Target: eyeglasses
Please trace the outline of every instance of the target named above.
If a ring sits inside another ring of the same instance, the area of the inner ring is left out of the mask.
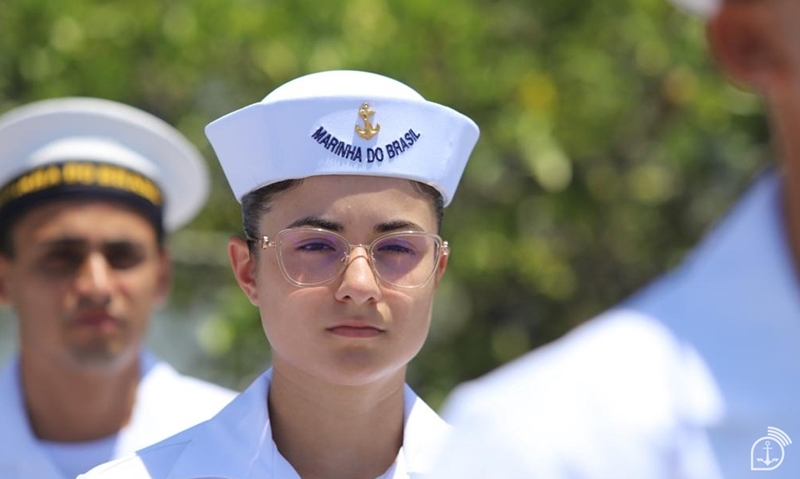
[[[441,256],[449,254],[449,244],[437,235],[413,231],[392,232],[375,238],[370,244],[353,244],[341,235],[327,230],[315,228],[291,228],[280,231],[273,239],[264,235],[259,242],[261,249],[275,247],[281,270],[286,279],[297,286],[314,286],[329,282],[341,275],[349,264],[352,251],[356,248],[364,248],[373,272],[383,283],[400,288],[417,288],[426,284],[433,274]]]

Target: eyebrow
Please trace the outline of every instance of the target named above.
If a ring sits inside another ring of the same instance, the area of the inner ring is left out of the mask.
[[[61,247],[65,246],[72,247],[80,247],[85,246],[89,243],[87,241],[79,238],[71,238],[67,237],[65,238],[57,238],[48,240],[41,243],[40,242],[40,246],[45,247]]]
[[[313,216],[308,216],[297,220],[288,225],[287,228],[304,227],[313,227],[341,233],[345,230],[344,226],[340,223]],[[424,229],[416,223],[404,220],[394,220],[377,224],[374,228],[375,232],[380,233],[384,233],[402,230],[407,230],[424,231]]]
[[[344,230],[343,224],[313,216],[308,216],[297,220],[288,225],[287,228],[306,227],[313,227],[333,231],[339,233]]]
[[[87,248],[91,247],[91,243],[85,239],[81,238],[63,237],[65,238],[57,238],[40,243],[39,247],[46,248],[58,248],[62,247],[75,248]],[[126,246],[131,246],[141,248],[142,246],[140,242],[128,239],[115,240],[105,241],[100,244],[102,248]]]
[[[413,222],[402,220],[389,221],[391,222],[380,223],[375,226],[375,231],[379,233],[384,233],[402,230],[414,230],[425,231],[422,227]]]

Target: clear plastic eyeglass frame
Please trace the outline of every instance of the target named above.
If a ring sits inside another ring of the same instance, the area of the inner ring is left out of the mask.
[[[248,240],[257,243],[262,250],[269,248],[275,249],[281,271],[284,277],[291,283],[300,287],[319,286],[333,281],[343,274],[350,262],[353,250],[357,248],[363,248],[373,273],[378,280],[383,284],[398,288],[407,289],[419,288],[426,285],[436,270],[440,257],[450,255],[450,244],[437,235],[419,231],[400,231],[387,233],[376,237],[370,244],[353,244],[340,234],[325,229],[315,228],[290,228],[278,232],[272,240],[267,234],[258,239],[248,238]],[[311,282],[301,281],[293,277],[287,269],[280,245],[284,236],[299,232],[316,233],[323,235],[337,238],[348,247],[340,259],[334,273],[322,280]],[[386,279],[376,266],[374,251],[375,244],[382,244],[386,239],[408,237],[406,236],[421,237],[433,240],[434,244],[433,258],[430,270],[418,284],[403,285]]]

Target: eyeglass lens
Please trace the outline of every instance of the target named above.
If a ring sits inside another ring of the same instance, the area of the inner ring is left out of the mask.
[[[337,234],[314,230],[290,229],[280,233],[277,239],[280,260],[285,272],[291,279],[299,284],[316,284],[325,282],[341,274],[345,267],[350,250],[350,242]],[[384,282],[397,286],[412,287],[422,285],[429,279],[435,268],[437,257],[437,239],[422,233],[391,234],[377,238],[372,244],[370,249],[373,268]]]

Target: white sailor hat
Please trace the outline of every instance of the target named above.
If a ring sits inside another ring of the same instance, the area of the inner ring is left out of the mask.
[[[415,180],[435,187],[443,196],[445,206],[450,203],[479,134],[478,127],[472,120],[450,108],[428,101],[407,85],[378,74],[354,71],[328,71],[303,76],[278,87],[261,101],[233,112],[209,124],[206,132],[237,200],[256,189],[280,181],[322,175],[364,175],[394,177]]]
[[[155,216],[169,232],[191,220],[201,209],[208,195],[209,185],[208,173],[199,151],[177,130],[155,116],[130,106],[107,100],[92,98],[63,98],[34,102],[0,116],[0,217],[43,200],[73,196],[109,196],[121,199],[133,199],[157,212]]]
[[[673,0],[671,1],[680,7],[707,18],[711,17],[715,14],[723,0]]]

